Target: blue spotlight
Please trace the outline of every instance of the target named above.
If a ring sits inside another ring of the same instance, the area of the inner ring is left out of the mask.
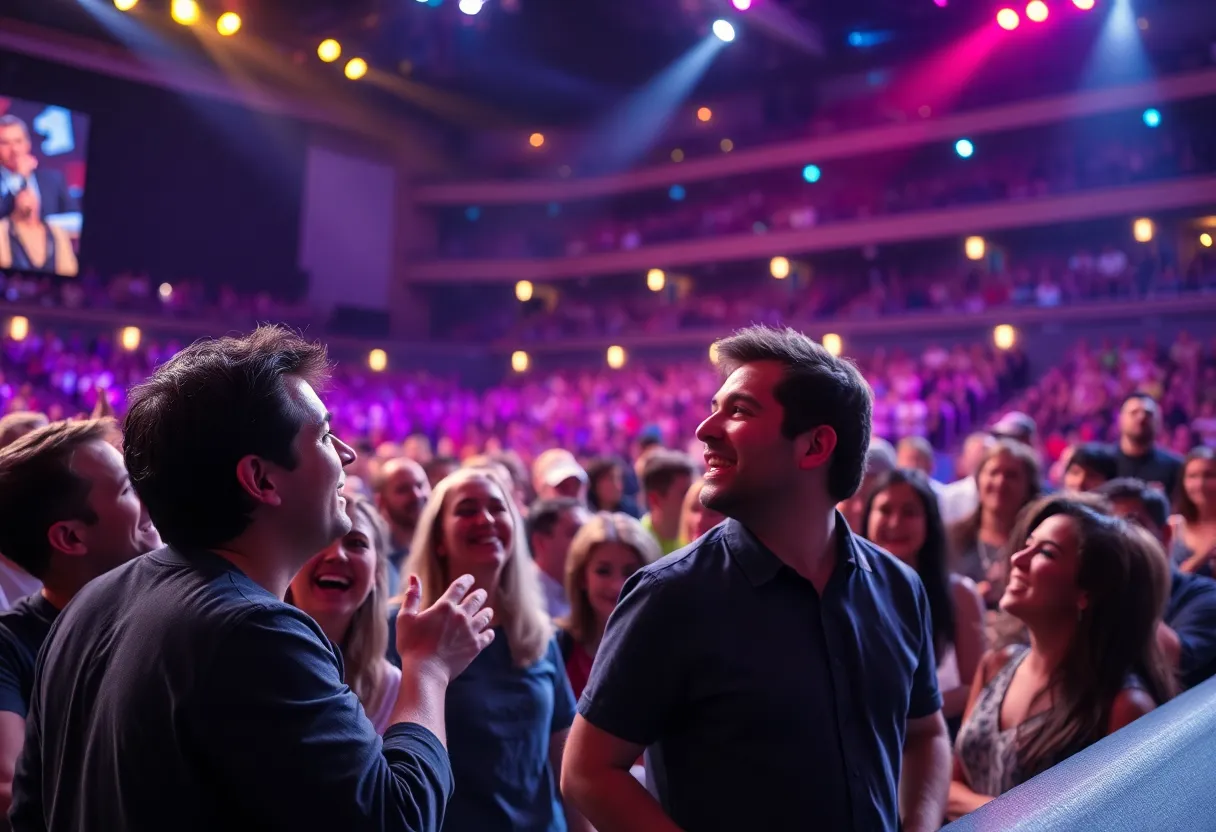
[[[1155,108],[1149,108],[1143,112],[1142,117],[1144,124],[1150,128],[1156,128],[1161,124],[1162,118],[1160,111]]]
[[[968,139],[964,138],[958,140],[955,144],[955,150],[959,157],[966,159],[971,157],[974,152],[974,144]]]
[[[469,206],[465,211],[466,219],[470,222],[475,222],[480,218],[481,210],[478,206]]]
[[[806,183],[814,183],[818,182],[821,176],[821,170],[817,165],[809,164],[802,169],[802,177]]]
[[[713,34],[720,40],[728,43],[734,41],[736,36],[735,29],[731,23],[724,19],[717,19],[712,25]]]
[[[676,184],[669,189],[669,198],[673,201],[681,201],[685,198],[686,194],[685,188],[682,185]]]

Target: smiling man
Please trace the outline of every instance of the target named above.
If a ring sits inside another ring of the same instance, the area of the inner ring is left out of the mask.
[[[750,327],[718,343],[718,362],[726,377],[697,433],[708,465],[701,501],[730,518],[702,538],[630,577],[609,623],[568,741],[562,780],[563,793],[599,832],[792,828],[806,825],[835,830],[897,830],[939,829],[949,781],[950,748],[938,693],[927,596],[915,572],[851,532],[834,507],[859,488],[870,436],[872,394],[857,369],[796,331]],[[657,802],[628,772],[644,749]]]
[[[342,494],[344,468],[355,453],[335,436],[316,390],[327,378],[326,350],[278,327],[262,327],[247,337],[198,342],[177,354],[131,393],[125,424],[125,462],[135,488],[168,546],[115,569],[86,586],[58,618],[38,659],[25,746],[14,777],[12,823],[18,831],[91,829],[186,832],[221,829],[439,830],[453,786],[444,721],[446,687],[493,638],[483,590],[469,592],[473,579],[459,576],[435,606],[420,612],[420,585],[412,580],[395,628],[404,677],[382,741],[344,679],[342,660],[316,621],[283,601],[289,582],[306,562],[352,528]]]

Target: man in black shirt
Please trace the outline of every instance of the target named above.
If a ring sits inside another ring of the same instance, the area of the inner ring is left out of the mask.
[[[89,580],[161,545],[160,538],[130,483],[121,454],[109,441],[117,436],[117,429],[111,420],[60,422],[41,427],[0,451],[0,547],[11,560],[44,583],[41,591],[17,602],[12,609],[0,614],[0,811],[6,816],[11,804],[14,767],[23,745],[38,652],[60,611]]]
[[[355,453],[329,430],[330,417],[314,389],[328,377],[326,350],[278,327],[261,327],[248,337],[195,342],[159,368],[150,380],[132,391],[124,428],[126,469],[167,546],[117,568],[87,585],[57,619],[38,659],[25,748],[16,768],[11,816],[14,830],[155,832],[229,829],[290,830],[439,830],[454,783],[445,748],[444,707],[447,684],[493,639],[484,593],[462,575],[433,607],[420,611],[420,585],[411,578],[395,630],[404,673],[389,727],[381,740],[343,677],[342,659],[311,617],[282,601],[290,581],[308,559],[351,529],[342,494],[343,470]]]
[[[1166,450],[1156,447],[1155,438],[1160,422],[1159,408],[1155,400],[1146,393],[1136,393],[1127,397],[1121,407],[1119,418],[1120,437],[1116,451],[1118,477],[1139,479],[1154,487],[1160,488],[1168,497],[1173,498],[1182,471],[1182,458]]]

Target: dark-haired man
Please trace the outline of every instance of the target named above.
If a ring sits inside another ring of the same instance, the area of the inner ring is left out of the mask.
[[[649,455],[643,467],[642,486],[648,511],[641,519],[642,526],[656,539],[663,554],[669,554],[680,547],[680,519],[684,498],[690,487],[696,472],[693,462],[686,454],[677,451],[659,450]]]
[[[177,354],[131,393],[125,424],[125,459],[133,484],[168,546],[113,570],[85,587],[58,618],[39,657],[24,753],[18,762],[11,819],[15,830],[200,830],[230,829],[439,830],[453,783],[443,737],[446,685],[492,640],[484,594],[462,575],[432,608],[420,612],[420,585],[412,579],[395,630],[404,676],[382,741],[355,695],[344,683],[342,660],[313,619],[282,601],[289,582],[308,559],[351,528],[341,490],[344,469],[355,453],[330,431],[328,413],[314,389],[327,379],[326,350],[278,327],[262,327],[247,337],[198,342]]]
[[[790,828],[810,825],[833,830],[896,830],[937,830],[943,817],[950,770],[950,749],[937,686],[927,597],[915,572],[851,532],[834,507],[859,487],[870,437],[871,391],[857,369],[797,332],[752,326],[718,343],[718,362],[726,377],[697,433],[709,465],[701,502],[731,518],[694,543],[629,578],[608,626],[568,741],[562,777],[563,793],[599,832]],[[645,748],[657,802],[628,772]]]
[[[1080,493],[1095,490],[1105,483],[1117,477],[1117,461],[1114,453],[1108,446],[1097,443],[1085,443],[1076,447],[1069,458],[1062,477],[1063,490]]]
[[[565,570],[567,557],[572,540],[590,516],[583,503],[571,496],[537,500],[527,512],[527,531],[530,550],[536,564],[548,614],[553,618],[560,618],[570,614],[569,602],[565,590]]]
[[[376,505],[390,527],[392,548],[389,554],[389,579],[388,596],[396,596],[400,590],[400,566],[409,553],[418,519],[430,495],[431,489],[427,476],[421,465],[410,458],[402,456],[390,459],[381,466],[374,485]]]
[[[20,600],[0,617],[0,813],[6,816],[11,803],[14,766],[23,745],[38,652],[59,612],[92,579],[161,545],[160,538],[131,486],[121,455],[110,442],[118,428],[109,420],[58,422],[36,429],[0,451],[0,545],[12,561],[43,583],[40,591]]]
[[[1127,397],[1122,404],[1118,419],[1120,438],[1114,450],[1116,458],[1118,476],[1122,478],[1135,478],[1159,488],[1169,497],[1175,493],[1181,474],[1183,461],[1181,457],[1167,450],[1157,447],[1155,442],[1160,422],[1160,415],[1157,403],[1149,394],[1136,393]]]
[[[1216,581],[1203,576],[1182,572],[1171,563],[1171,585],[1170,594],[1158,632],[1158,640],[1166,655],[1178,670],[1181,684],[1185,688],[1193,687],[1216,675]],[[1110,501],[1116,515],[1138,522],[1161,541],[1163,555],[1169,551],[1171,531],[1168,521],[1170,510],[1169,502],[1162,493],[1139,480],[1122,478],[1112,480],[1097,488],[1096,492]]]

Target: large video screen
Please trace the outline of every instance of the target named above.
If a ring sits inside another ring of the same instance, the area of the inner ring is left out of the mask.
[[[72,276],[78,273],[78,248],[83,219],[81,211],[86,173],[88,117],[62,107],[0,96],[0,268]]]

